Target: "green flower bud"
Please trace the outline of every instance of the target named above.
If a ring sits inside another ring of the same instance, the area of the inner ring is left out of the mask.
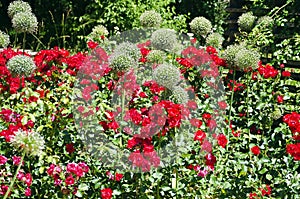
[[[10,42],[9,35],[1,31],[0,32],[0,45],[1,47],[6,48],[9,44]]]
[[[248,12],[243,14],[238,18],[238,24],[241,30],[246,31],[251,31],[254,25],[256,18],[253,14],[252,12]]]
[[[15,14],[24,12],[27,13],[31,13],[32,10],[30,5],[26,2],[20,1],[22,0],[16,0],[18,1],[14,1],[9,4],[8,9],[8,16],[11,18],[13,18]]]
[[[119,54],[114,54],[109,58],[109,62],[110,66],[114,71],[119,72],[125,72],[136,64],[135,60],[131,57],[123,53]]]
[[[272,27],[274,24],[274,19],[273,21],[272,17],[268,16],[262,16],[264,17],[260,17],[257,22],[257,24],[263,27]]]
[[[211,33],[211,35],[210,33],[206,39],[206,45],[209,46],[216,47],[214,48],[220,49],[222,46],[222,42],[223,44],[224,39],[221,34],[217,33]]]
[[[189,98],[188,92],[183,88],[179,86],[175,86],[172,91],[173,95],[173,97],[175,101],[176,102],[180,104],[186,104],[188,102]]]
[[[179,83],[180,79],[180,70],[176,67],[170,64],[160,64],[162,65],[158,65],[155,69],[153,73],[153,78],[158,84],[167,88],[171,90]]]
[[[235,60],[236,65],[239,69],[246,70],[250,68],[251,68],[254,70],[258,68],[258,63],[260,59],[260,55],[257,51],[245,49],[241,49],[236,55]]]
[[[32,156],[37,156],[41,155],[42,152],[45,147],[45,143],[44,139],[40,134],[36,132],[32,132],[28,131],[18,130],[19,131],[15,132],[15,135],[11,141],[12,145],[16,147],[17,149],[21,149],[20,148],[25,151],[26,154]]]
[[[37,19],[33,13],[22,12],[20,13],[15,14],[12,20],[12,25],[14,29],[18,32],[23,32],[32,33],[36,32],[38,25]]]
[[[191,31],[197,36],[206,36],[212,29],[212,25],[210,21],[204,17],[196,17],[191,21],[189,25],[190,25]]]
[[[147,58],[148,62],[153,63],[161,64],[163,63],[166,56],[165,52],[164,52],[160,50],[151,50],[147,56]]]
[[[36,66],[32,58],[22,55],[17,55],[13,57],[7,62],[7,67],[11,74],[15,76],[22,76],[24,75],[26,77],[30,76],[34,70],[35,70]]]
[[[162,18],[160,14],[153,10],[149,11],[145,11],[140,17],[140,24],[144,27],[159,27],[162,21]]]
[[[135,44],[128,42],[123,42],[116,46],[116,48],[114,50],[114,54],[125,54],[131,57],[133,60],[138,61],[141,56],[140,50],[139,49]]]
[[[222,56],[224,59],[225,57],[226,62],[229,67],[235,67],[237,66],[235,62],[235,60],[236,54],[241,50],[246,48],[242,45],[233,44],[235,45],[231,45],[226,48]]]
[[[152,33],[150,41],[151,41],[151,46],[155,48],[155,49],[162,50],[166,50],[171,51],[174,47],[177,42],[177,39],[176,34],[173,30],[167,29],[159,29]]]

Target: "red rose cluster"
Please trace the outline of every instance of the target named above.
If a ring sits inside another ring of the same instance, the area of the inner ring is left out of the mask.
[[[292,132],[294,141],[295,140],[298,141],[300,140],[300,114],[299,114],[295,112],[290,113],[292,114],[287,114],[283,117],[283,121],[287,124]],[[300,160],[300,143],[295,143],[297,144],[288,144],[286,148],[287,153],[294,157],[295,162]]]
[[[278,70],[277,70],[272,66],[268,64],[267,63],[264,67],[262,64],[262,62],[259,62],[259,66],[258,71],[260,74],[262,76],[267,79],[270,78],[275,78],[278,74]]]

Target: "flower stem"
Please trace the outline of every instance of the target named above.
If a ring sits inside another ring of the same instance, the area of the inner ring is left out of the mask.
[[[236,70],[234,67],[233,72],[233,80],[232,78],[233,82],[232,85],[232,89],[230,101],[229,114],[228,121],[229,129],[229,133],[230,135],[231,127],[230,129],[231,119],[232,107],[233,103],[234,93],[234,83],[236,75]]]
[[[6,193],[3,199],[6,199],[11,191],[17,176],[22,165],[25,155],[25,150],[24,150],[19,164],[14,176]]]
[[[24,31],[23,42],[23,54],[24,56],[26,45],[26,33]]]

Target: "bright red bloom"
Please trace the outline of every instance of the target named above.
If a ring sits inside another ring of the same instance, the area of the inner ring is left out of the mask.
[[[228,141],[225,135],[223,134],[219,134],[217,137],[218,143],[221,147],[225,148],[228,142]]]
[[[254,146],[251,148],[251,152],[255,155],[259,155],[260,153],[260,148],[258,146]]]
[[[76,182],[75,181],[71,173],[65,180],[65,182],[67,186],[72,185]]]
[[[284,98],[282,95],[278,95],[277,98],[277,102],[279,103],[283,103],[284,101],[283,97]]]
[[[194,136],[194,140],[196,141],[196,140],[200,142],[201,144],[203,142],[206,137],[205,131],[204,133],[202,130],[198,130],[198,132],[197,130]]]
[[[111,199],[112,197],[113,192],[111,188],[105,188],[100,191],[101,193],[101,198],[104,199]]]
[[[25,196],[29,197],[30,195],[31,197],[31,190],[28,186],[25,191]]]
[[[288,71],[283,71],[282,74],[283,77],[290,77],[291,75],[292,74]]]
[[[211,153],[210,153],[206,155],[205,158],[206,161],[205,162],[206,165],[209,166],[214,167],[214,165],[216,162],[216,157]]]
[[[88,44],[88,48],[93,49],[97,47],[98,45],[98,43],[93,41],[90,41],[86,44]]]

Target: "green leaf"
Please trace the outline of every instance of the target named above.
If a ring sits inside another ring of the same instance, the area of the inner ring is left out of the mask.
[[[259,171],[259,174],[263,174],[267,172],[269,170],[267,168],[263,168],[263,169]]]

